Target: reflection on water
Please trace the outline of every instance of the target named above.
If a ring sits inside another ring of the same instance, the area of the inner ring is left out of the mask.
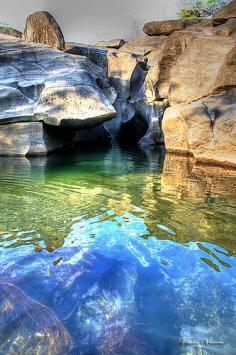
[[[214,167],[196,166],[190,158],[170,155],[166,157],[163,168],[163,152],[124,151],[116,148],[99,153],[87,152],[72,156],[42,158],[38,159],[0,158],[0,353],[35,353],[36,349],[38,354],[155,354],[236,354],[236,293],[235,258],[236,242],[234,230],[235,222],[235,172]]]

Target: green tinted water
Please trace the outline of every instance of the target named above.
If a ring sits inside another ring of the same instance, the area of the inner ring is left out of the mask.
[[[236,247],[235,224],[235,172],[213,167],[195,167],[188,158],[168,156],[164,162],[163,152],[124,151],[115,148],[104,152],[86,152],[71,156],[32,159],[10,158],[0,158],[0,281],[14,284],[32,298],[51,309],[69,332],[73,345],[70,352],[90,354],[108,354],[108,341],[113,353],[158,354],[194,352],[199,347],[210,353],[235,353],[236,287],[235,280],[235,253]],[[190,343],[196,341],[197,345],[181,345],[179,340],[186,337]],[[70,278],[74,281],[65,287],[66,280]],[[112,318],[103,318],[107,311]],[[206,338],[214,344],[206,345]],[[92,301],[93,315],[89,312]],[[85,325],[89,321],[91,325],[89,329]],[[82,273],[83,282],[77,271]]]

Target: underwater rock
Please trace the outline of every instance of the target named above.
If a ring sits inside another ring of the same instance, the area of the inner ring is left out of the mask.
[[[0,284],[0,354],[31,354],[36,353],[41,355],[46,354],[64,354],[69,352],[72,347],[72,343],[69,334],[51,310],[35,301],[29,297],[18,288],[10,284]]]
[[[38,11],[28,17],[26,21],[26,26],[24,32],[24,39],[28,42],[32,42],[46,44],[53,48],[60,50],[63,50],[65,45],[64,37],[60,28],[58,24],[54,18],[51,14],[45,11]]]

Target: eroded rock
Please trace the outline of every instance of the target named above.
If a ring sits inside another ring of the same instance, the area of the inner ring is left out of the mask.
[[[236,0],[233,0],[221,10],[215,14],[212,21],[214,26],[217,26],[222,24],[223,23],[224,23],[231,18],[236,18]]]
[[[172,104],[184,102],[190,102],[215,93],[224,91],[224,89],[236,86],[236,46],[235,39],[232,38],[210,37],[200,35],[193,38],[175,64],[171,69],[170,74],[169,98]]]
[[[80,57],[74,56],[50,49],[49,47],[38,45],[28,45],[18,42],[0,43],[0,102],[2,109],[0,113],[0,123],[8,123],[26,121],[42,121],[48,124],[56,126],[69,126],[86,128],[89,126],[95,126],[113,117],[116,113],[107,96],[109,88],[109,84],[106,72],[101,69],[84,57]]]
[[[5,26],[2,26],[0,23],[0,34],[12,36],[18,38],[22,38],[22,32],[19,31],[13,28]]]
[[[45,11],[38,11],[27,18],[26,22],[26,26],[24,32],[24,39],[29,42],[32,42],[46,44],[56,49],[63,50],[65,45],[64,37],[62,32],[58,24],[54,18],[51,14]]]
[[[102,41],[96,44],[96,47],[101,47],[108,48],[119,49],[123,46],[124,46],[126,42],[122,39],[112,39],[114,40]]]
[[[144,33],[145,33],[150,36],[167,35],[169,35],[176,31],[182,30],[185,26],[185,24],[183,20],[166,20],[164,21],[156,21],[150,22],[145,24],[143,29]]]
[[[42,122],[23,122],[19,123],[15,123],[7,125],[0,125],[0,156],[15,156],[38,155],[45,155],[49,153],[65,146],[66,145],[71,144],[72,138],[66,137],[66,135],[63,136],[59,134],[58,135],[50,134],[45,127]]]
[[[232,18],[227,21],[227,22],[216,28],[216,35],[218,35],[224,37],[228,37],[233,36],[231,37],[236,37],[236,18]]]
[[[110,83],[116,90],[120,99],[137,98],[142,88],[147,72],[146,64],[146,60],[141,56],[124,52],[115,52],[108,54],[108,76],[110,80]]]
[[[164,133],[166,148],[170,151],[192,154],[197,161],[208,161],[221,164],[236,166],[236,150],[235,146],[236,136],[236,89],[232,89],[221,94],[211,96],[190,104],[181,104],[170,107],[165,112],[162,125]]]

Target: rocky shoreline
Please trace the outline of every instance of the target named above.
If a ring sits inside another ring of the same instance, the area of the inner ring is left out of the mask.
[[[178,20],[147,23],[144,27],[144,31],[148,36],[136,39],[128,43],[121,39],[98,43],[94,46],[72,43],[65,43],[62,31],[49,13],[39,12],[29,17],[22,38],[15,37],[0,30],[0,101],[2,109],[0,113],[0,155],[39,155],[46,154],[65,147],[72,147],[79,142],[98,145],[102,142],[119,141],[126,144],[138,145],[145,149],[160,144],[165,144],[167,151],[171,152],[191,155],[198,162],[208,162],[218,165],[236,167],[236,0],[234,0],[211,19],[186,21]],[[41,32],[44,23],[46,30]]]

